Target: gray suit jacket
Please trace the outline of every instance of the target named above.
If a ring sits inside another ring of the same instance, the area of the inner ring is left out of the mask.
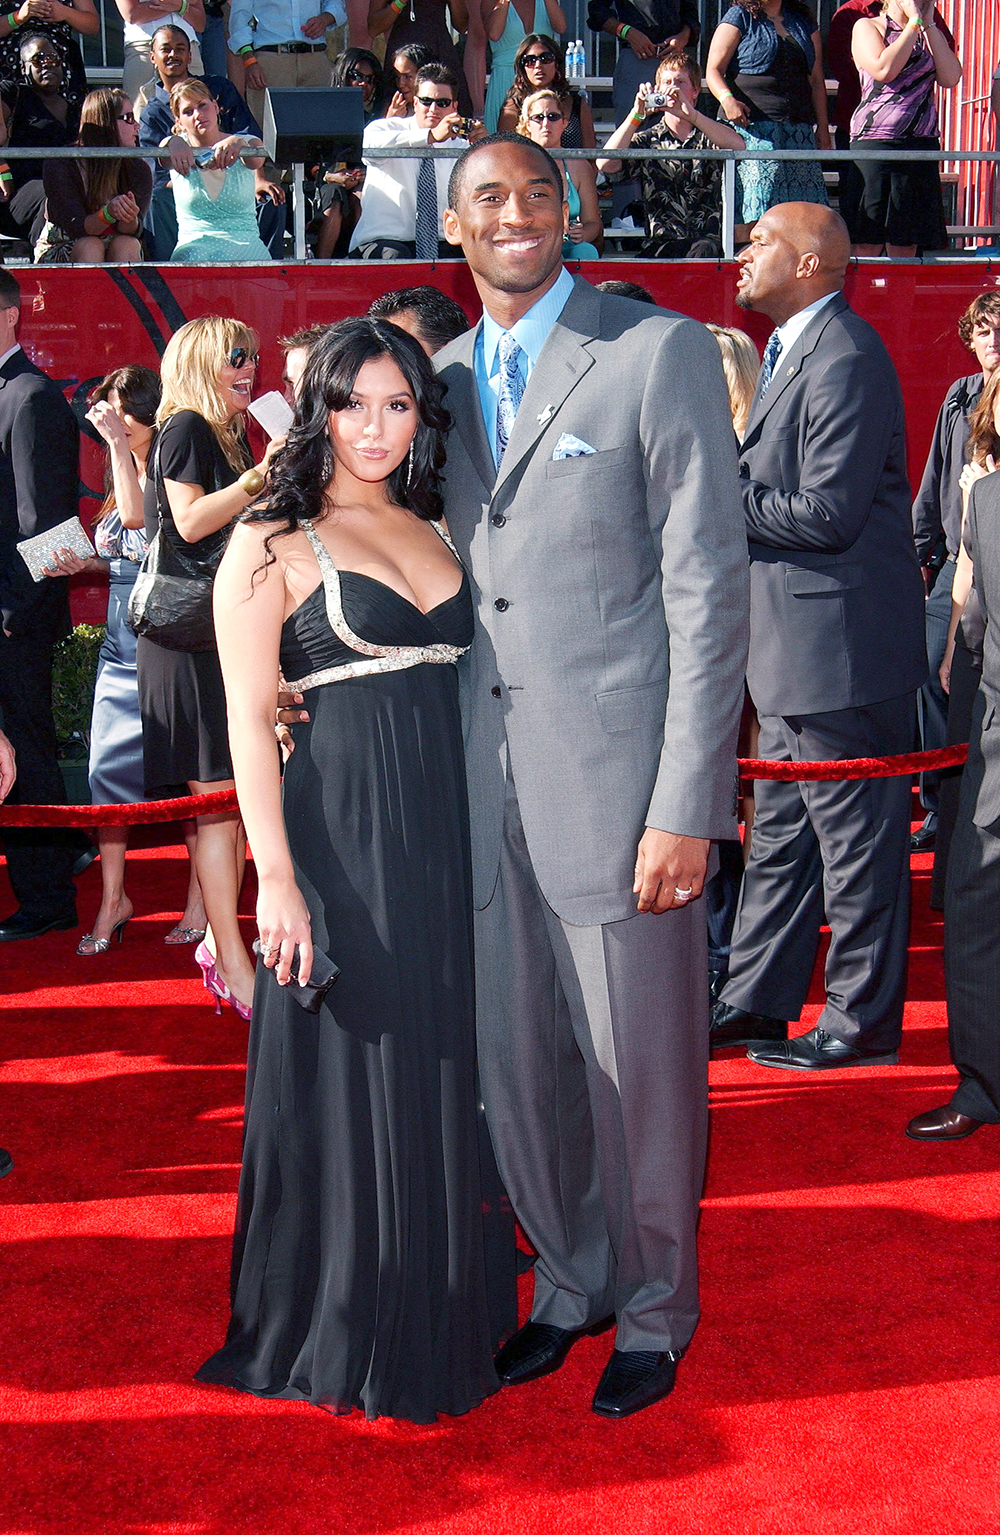
[[[508,755],[532,862],[545,898],[562,919],[585,926],[633,916],[634,852],[645,825],[714,839],[733,835],[735,739],[742,698],[747,638],[747,554],[740,507],[731,419],[717,345],[705,328],[679,315],[601,293],[579,279],[529,379],[498,476],[490,454],[472,362],[477,330],[457,339],[436,358],[453,418],[446,470],[446,513],[450,531],[472,578],[478,614],[477,641],[461,666],[477,905],[486,905],[494,890],[499,864]],[[557,440],[567,431],[597,450],[591,455],[553,461]]]
[[[794,346],[781,358],[767,393],[755,395],[739,460],[751,561],[751,637],[748,683],[760,714],[786,716],[834,711],[901,696],[925,681],[924,592],[913,540],[901,392],[895,368],[878,334],[837,295],[814,316]]]
[[[1000,473],[995,473],[975,483],[969,497],[968,515],[964,539],[973,560],[976,589],[986,622],[983,650],[983,669],[973,727],[982,710],[981,743],[984,771],[973,815],[975,825],[995,831],[1000,820]]]

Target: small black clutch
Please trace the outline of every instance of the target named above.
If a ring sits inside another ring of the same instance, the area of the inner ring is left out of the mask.
[[[310,978],[306,986],[298,983],[298,964],[299,952],[297,947],[288,985],[283,988],[304,1011],[314,1014],[318,1013],[323,999],[340,974],[340,968],[324,952],[314,949]],[[255,954],[261,956],[262,952],[259,939],[255,939],[252,947]]]

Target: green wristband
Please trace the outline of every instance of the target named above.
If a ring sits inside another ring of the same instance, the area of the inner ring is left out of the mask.
[[[16,10],[9,13],[6,18],[11,29],[11,30],[15,30],[20,24],[17,18]]]
[[[619,40],[624,42],[628,34],[632,29],[631,24],[625,24],[621,29],[619,33]]]

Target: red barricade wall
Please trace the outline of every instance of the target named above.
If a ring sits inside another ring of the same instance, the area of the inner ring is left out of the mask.
[[[281,357],[276,338],[313,324],[363,313],[374,297],[392,287],[431,282],[457,299],[473,320],[480,312],[471,275],[463,262],[430,266],[413,263],[241,267],[23,268],[17,273],[23,296],[20,340],[34,361],[61,384],[82,422],[87,392],[110,370],[130,362],[155,367],[172,332],[187,320],[211,311],[232,315],[257,328],[262,339],[258,391],[280,388]],[[973,370],[973,361],[956,338],[957,317],[974,296],[1000,287],[1000,266],[987,260],[932,263],[864,263],[849,273],[846,293],[852,304],[881,333],[900,373],[907,410],[911,482],[918,484],[938,407],[951,379]],[[744,327],[762,349],[770,323],[735,306],[735,266],[723,263],[651,263],[609,260],[580,267],[587,279],[627,278],[644,284],[660,303],[706,321]],[[85,488],[96,497],[102,481],[102,446],[92,438],[85,440],[80,470]],[[78,584],[74,594],[74,619],[101,621],[105,599],[99,587]]]

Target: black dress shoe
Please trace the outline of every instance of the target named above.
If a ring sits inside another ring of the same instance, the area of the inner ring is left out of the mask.
[[[8,1175],[12,1170],[14,1165],[12,1155],[6,1150],[0,1147],[0,1179]]]
[[[803,1035],[783,1043],[757,1045],[748,1050],[748,1057],[757,1063],[766,1066],[798,1070],[818,1070],[857,1066],[866,1066],[898,1063],[898,1051],[866,1051],[847,1044],[830,1036],[824,1029],[817,1027]]]
[[[566,1330],[550,1324],[537,1323],[529,1320],[500,1350],[494,1361],[495,1369],[502,1384],[511,1385],[525,1383],[553,1372],[560,1368],[573,1344],[584,1335],[583,1330]]]
[[[673,1389],[679,1355],[671,1352],[637,1351],[622,1351],[615,1349],[603,1373],[591,1405],[595,1413],[612,1418],[622,1418],[645,1408],[667,1396]]]
[[[19,910],[0,923],[0,942],[37,937],[51,930],[67,930],[79,926],[79,920],[75,913],[54,917],[35,916]]]
[[[916,832],[911,835],[910,842],[910,853],[925,853],[933,850],[936,842],[936,821],[931,826],[925,822]]]
[[[82,848],[76,856],[72,866],[72,874],[75,878],[83,873],[99,855],[99,849],[94,843],[90,842],[87,847]]]
[[[719,1001],[721,992],[728,979],[728,971],[724,971],[709,969],[709,997],[710,1007],[714,1007]]]
[[[788,1021],[763,1015],[757,1015],[719,1001],[712,1008],[710,1018],[710,1049],[727,1048],[787,1040]]]
[[[906,1134],[911,1138],[919,1140],[952,1140],[966,1137],[978,1130],[984,1122],[969,1117],[952,1108],[950,1104],[914,1117],[906,1127]]]

